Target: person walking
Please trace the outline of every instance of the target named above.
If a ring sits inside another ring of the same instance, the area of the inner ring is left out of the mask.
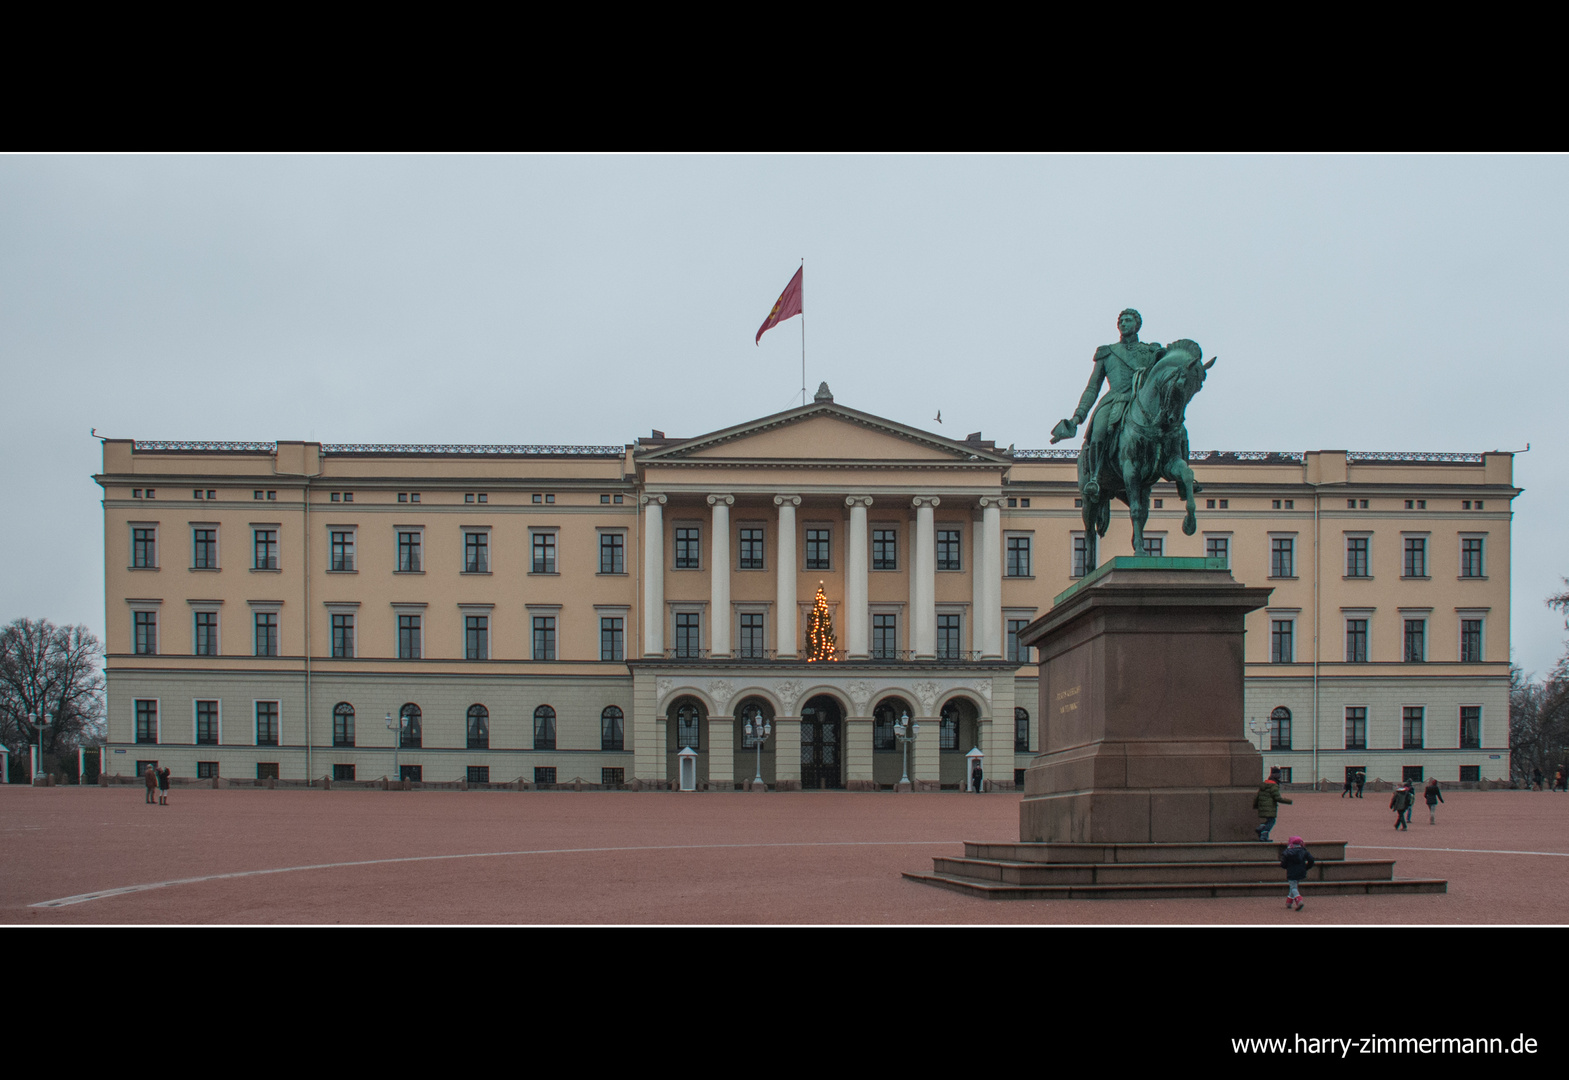
[[[1314,864],[1315,860],[1299,836],[1291,836],[1279,862],[1286,872],[1288,885],[1287,908],[1300,911],[1304,905],[1299,889],[1300,883],[1308,871]]]
[[[1406,814],[1410,807],[1413,795],[1409,785],[1403,783],[1395,789],[1389,806],[1396,812],[1395,829],[1409,828],[1406,822]]]
[[[146,768],[144,776],[146,791],[146,796],[145,800],[147,804],[156,804],[157,777],[155,765],[149,764]]]
[[[1430,778],[1424,790],[1424,799],[1429,810],[1430,818],[1430,824],[1436,824],[1436,804],[1444,801],[1440,788],[1439,782],[1434,778]]]
[[[1533,768],[1531,784],[1532,784],[1532,790],[1541,791],[1544,777],[1540,768]]]
[[[1355,779],[1355,775],[1352,771],[1347,771],[1345,777],[1343,789],[1341,796],[1343,798],[1352,797]]]
[[[1262,823],[1255,830],[1260,841],[1268,842],[1278,815],[1278,803],[1292,804],[1292,800],[1282,796],[1279,784],[1280,773],[1278,767],[1272,767],[1268,779],[1261,784],[1255,798],[1255,805]]]
[[[972,790],[977,793],[982,793],[983,771],[980,759],[976,758],[971,774]]]
[[[158,801],[159,805],[167,805],[167,799],[169,787],[170,775],[170,768],[166,767],[157,771],[158,797]]]
[[[1560,765],[1555,775],[1554,790],[1569,793],[1569,774],[1564,765]]]
[[[1356,798],[1360,799],[1364,797],[1363,794],[1366,778],[1365,773],[1359,770],[1356,775],[1355,783],[1356,791]]]

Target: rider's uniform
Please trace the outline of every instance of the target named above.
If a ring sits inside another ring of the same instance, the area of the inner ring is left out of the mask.
[[[1135,373],[1154,364],[1162,350],[1158,342],[1128,342],[1098,347],[1094,357],[1095,366],[1072,420],[1079,425],[1095,404],[1083,445],[1084,450],[1079,459],[1079,486],[1087,496],[1094,497],[1098,492],[1098,477],[1109,452],[1115,445],[1117,434],[1133,394]],[[1109,385],[1109,391],[1097,406],[1095,401],[1103,381]]]

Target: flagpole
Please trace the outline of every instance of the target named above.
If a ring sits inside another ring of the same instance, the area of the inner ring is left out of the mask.
[[[802,406],[806,404],[805,350],[804,319],[804,256],[801,260],[802,282],[802,289],[801,293],[802,307],[801,315],[802,343]]]

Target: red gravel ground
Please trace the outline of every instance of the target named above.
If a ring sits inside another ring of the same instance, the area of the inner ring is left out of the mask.
[[[0,786],[0,922],[10,925],[89,924],[660,924],[1189,925],[1562,924],[1569,916],[1569,797],[1546,792],[1447,792],[1435,827],[1420,804],[1409,832],[1395,832],[1387,794],[1346,801],[1334,793],[1295,793],[1275,836],[1349,841],[1348,855],[1396,858],[1395,876],[1448,878],[1447,895],[1315,897],[1309,885],[1301,914],[1273,899],[999,902],[976,899],[902,879],[901,870],[930,869],[932,856],[961,854],[961,841],[1016,840],[1019,795],[742,793],[399,792],[175,788],[168,807],[146,806],[141,787],[32,789]]]

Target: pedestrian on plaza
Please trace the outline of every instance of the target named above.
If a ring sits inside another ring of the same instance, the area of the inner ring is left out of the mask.
[[[1343,790],[1340,797],[1344,798],[1351,797],[1353,793],[1353,788],[1355,780],[1355,774],[1348,770],[1345,777]]]
[[[1274,826],[1278,815],[1278,803],[1291,804],[1292,800],[1282,796],[1279,783],[1280,771],[1278,767],[1272,767],[1268,779],[1261,784],[1255,798],[1255,807],[1262,822],[1255,830],[1260,841],[1269,842],[1270,832]]]
[[[982,793],[983,771],[981,762],[978,757],[974,763],[971,775],[972,790],[977,793]]]
[[[144,777],[146,789],[146,796],[145,800],[147,804],[156,804],[157,777],[155,765],[149,764],[146,768]]]
[[[1365,772],[1359,770],[1356,775],[1355,783],[1356,791],[1356,798],[1360,799],[1364,797],[1363,793],[1366,780]]]
[[[1566,770],[1564,765],[1560,765],[1555,775],[1555,780],[1554,787],[1555,791],[1563,791],[1569,794],[1569,771]]]
[[[1533,768],[1532,779],[1532,790],[1541,791],[1544,779],[1542,771],[1538,768]]]
[[[1286,908],[1300,911],[1305,904],[1299,892],[1299,884],[1315,861],[1300,836],[1292,836],[1282,854],[1279,864],[1286,870],[1288,889]]]
[[[1409,828],[1406,822],[1406,814],[1410,807],[1413,796],[1411,789],[1407,783],[1403,783],[1394,790],[1390,806],[1396,813],[1395,829]]]
[[[1424,799],[1430,812],[1430,824],[1436,824],[1436,804],[1444,801],[1440,788],[1439,782],[1434,778],[1430,778],[1424,791]]]
[[[157,781],[159,793],[158,801],[160,805],[167,805],[167,800],[170,778],[170,767],[165,767],[157,772]]]

